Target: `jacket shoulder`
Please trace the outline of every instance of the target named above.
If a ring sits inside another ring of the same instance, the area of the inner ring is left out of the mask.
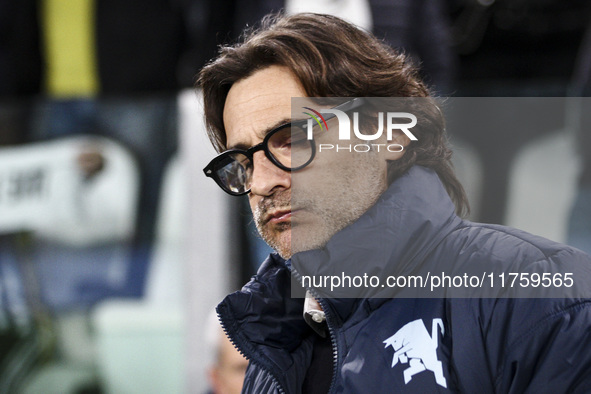
[[[570,265],[583,265],[588,267],[588,278],[591,279],[591,256],[575,248],[520,230],[504,226],[475,223],[464,221],[461,226],[450,232],[440,245],[438,252],[444,256],[453,254],[461,257],[460,260],[482,261],[495,264],[500,264],[507,268],[524,268],[535,263],[538,271],[551,265],[564,267]]]
[[[448,235],[447,240],[468,247],[473,247],[482,248],[497,255],[514,254],[519,251],[518,257],[538,260],[545,259],[550,259],[562,253],[572,256],[578,256],[585,259],[591,258],[583,252],[567,245],[557,242],[517,229],[500,225],[486,224],[463,221],[462,224]]]

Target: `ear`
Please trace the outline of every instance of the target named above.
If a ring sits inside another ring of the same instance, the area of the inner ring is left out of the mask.
[[[400,159],[404,154],[407,146],[409,145],[410,141],[409,137],[399,130],[393,130],[391,140],[387,140],[385,133],[380,139],[380,143],[385,144],[385,149],[379,149],[383,154],[384,159],[388,161],[392,161]]]
[[[221,377],[217,367],[210,367],[207,371],[207,376],[209,383],[210,386],[214,393],[218,393],[221,392]]]

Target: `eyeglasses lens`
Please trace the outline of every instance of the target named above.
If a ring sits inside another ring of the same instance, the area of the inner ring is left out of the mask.
[[[285,127],[274,132],[267,141],[267,148],[270,154],[275,160],[288,169],[296,169],[309,163],[314,153],[313,143],[307,139],[307,132],[300,126],[293,125],[290,127]],[[239,152],[234,152],[225,156],[216,166],[216,175],[224,189],[234,194],[241,194],[246,192],[250,189],[252,180],[253,164],[251,160],[244,154]]]
[[[218,176],[222,183],[230,192],[237,193],[245,193],[250,187],[252,171],[252,162],[248,157],[241,153],[235,153],[229,154],[216,170]]]
[[[305,165],[310,159],[313,154],[313,146],[307,138],[306,130],[299,126],[293,125],[280,130],[271,136],[268,142],[268,147],[269,151],[274,158],[285,167],[293,169]]]

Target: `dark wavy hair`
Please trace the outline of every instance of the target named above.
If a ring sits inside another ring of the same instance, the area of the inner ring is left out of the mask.
[[[370,34],[337,17],[319,14],[304,13],[289,16],[269,15],[263,19],[259,28],[245,33],[242,42],[235,45],[221,47],[218,57],[205,66],[199,74],[197,86],[203,90],[205,117],[208,135],[215,148],[220,152],[226,149],[226,135],[223,120],[224,105],[229,90],[234,83],[250,76],[256,71],[272,65],[280,65],[289,68],[298,79],[309,97],[416,97],[422,103],[413,110],[420,122],[412,130],[418,139],[407,146],[401,158],[388,164],[388,176],[390,183],[416,164],[433,169],[439,176],[456,207],[456,212],[463,216],[469,212],[468,202],[463,188],[454,173],[445,128],[445,123],[441,110],[418,75],[418,71],[403,54],[396,51]]]

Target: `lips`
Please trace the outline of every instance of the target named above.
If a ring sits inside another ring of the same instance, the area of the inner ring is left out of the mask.
[[[292,215],[292,210],[290,209],[281,209],[272,212],[266,215],[265,222],[277,223],[290,220]]]

